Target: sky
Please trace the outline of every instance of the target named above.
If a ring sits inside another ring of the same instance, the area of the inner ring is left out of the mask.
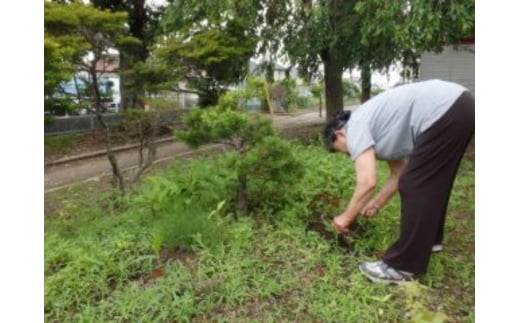
[[[400,71],[399,66],[393,65],[389,67],[388,71],[373,71],[371,81],[373,88],[386,89],[393,87],[397,84],[401,82],[402,80],[400,76]],[[359,69],[355,69],[351,72],[346,70],[343,75],[344,78],[352,78],[356,80],[360,80],[361,75],[361,71]]]

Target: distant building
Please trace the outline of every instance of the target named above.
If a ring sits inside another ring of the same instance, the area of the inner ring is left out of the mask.
[[[474,38],[462,40],[462,44],[457,47],[451,46],[446,46],[442,53],[422,53],[419,71],[419,80],[440,79],[456,82],[466,87],[475,95],[475,45]]]
[[[282,65],[278,63],[274,63],[273,73],[274,81],[276,82],[281,81],[287,78],[287,75],[291,79],[295,80],[297,84],[301,84],[302,80],[298,77],[296,68],[294,67],[289,70],[289,68]],[[265,76],[265,72],[262,68],[261,62],[255,62],[252,60],[250,60],[249,65],[249,74],[260,76]],[[289,73],[289,75],[286,74]]]
[[[108,112],[118,112],[120,108],[121,97],[120,92],[119,60],[119,59],[116,55],[111,55],[105,57],[99,61],[96,67],[99,85],[101,93],[110,96],[110,102],[105,102],[106,108]],[[70,80],[64,84],[62,86],[65,92],[73,97],[89,97],[90,95],[84,80],[90,81],[91,78],[88,72],[80,71]],[[82,110],[79,114],[85,114],[87,110]]]
[[[100,84],[104,93],[112,93],[112,101],[108,105],[108,109],[112,112],[119,112],[121,100],[120,85],[119,60],[119,55],[110,55],[97,62],[96,71],[98,72]]]

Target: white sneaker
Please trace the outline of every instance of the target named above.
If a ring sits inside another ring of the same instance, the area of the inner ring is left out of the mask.
[[[411,273],[395,269],[389,266],[385,263],[380,260],[373,262],[362,262],[359,267],[359,268],[364,275],[369,278],[372,282],[388,284],[388,283],[397,284],[413,279],[414,275]]]
[[[432,252],[439,252],[443,250],[443,245],[441,244],[437,244],[432,247]]]

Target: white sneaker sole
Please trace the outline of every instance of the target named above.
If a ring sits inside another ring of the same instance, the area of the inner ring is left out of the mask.
[[[443,249],[443,245],[434,245],[432,248],[432,252],[436,253],[442,251]]]

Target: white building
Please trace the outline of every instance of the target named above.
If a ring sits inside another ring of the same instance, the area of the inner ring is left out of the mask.
[[[475,95],[475,46],[474,39],[466,39],[456,48],[453,46],[446,46],[442,53],[437,54],[433,53],[422,53],[419,71],[419,80],[440,79],[456,82],[466,87]]]

